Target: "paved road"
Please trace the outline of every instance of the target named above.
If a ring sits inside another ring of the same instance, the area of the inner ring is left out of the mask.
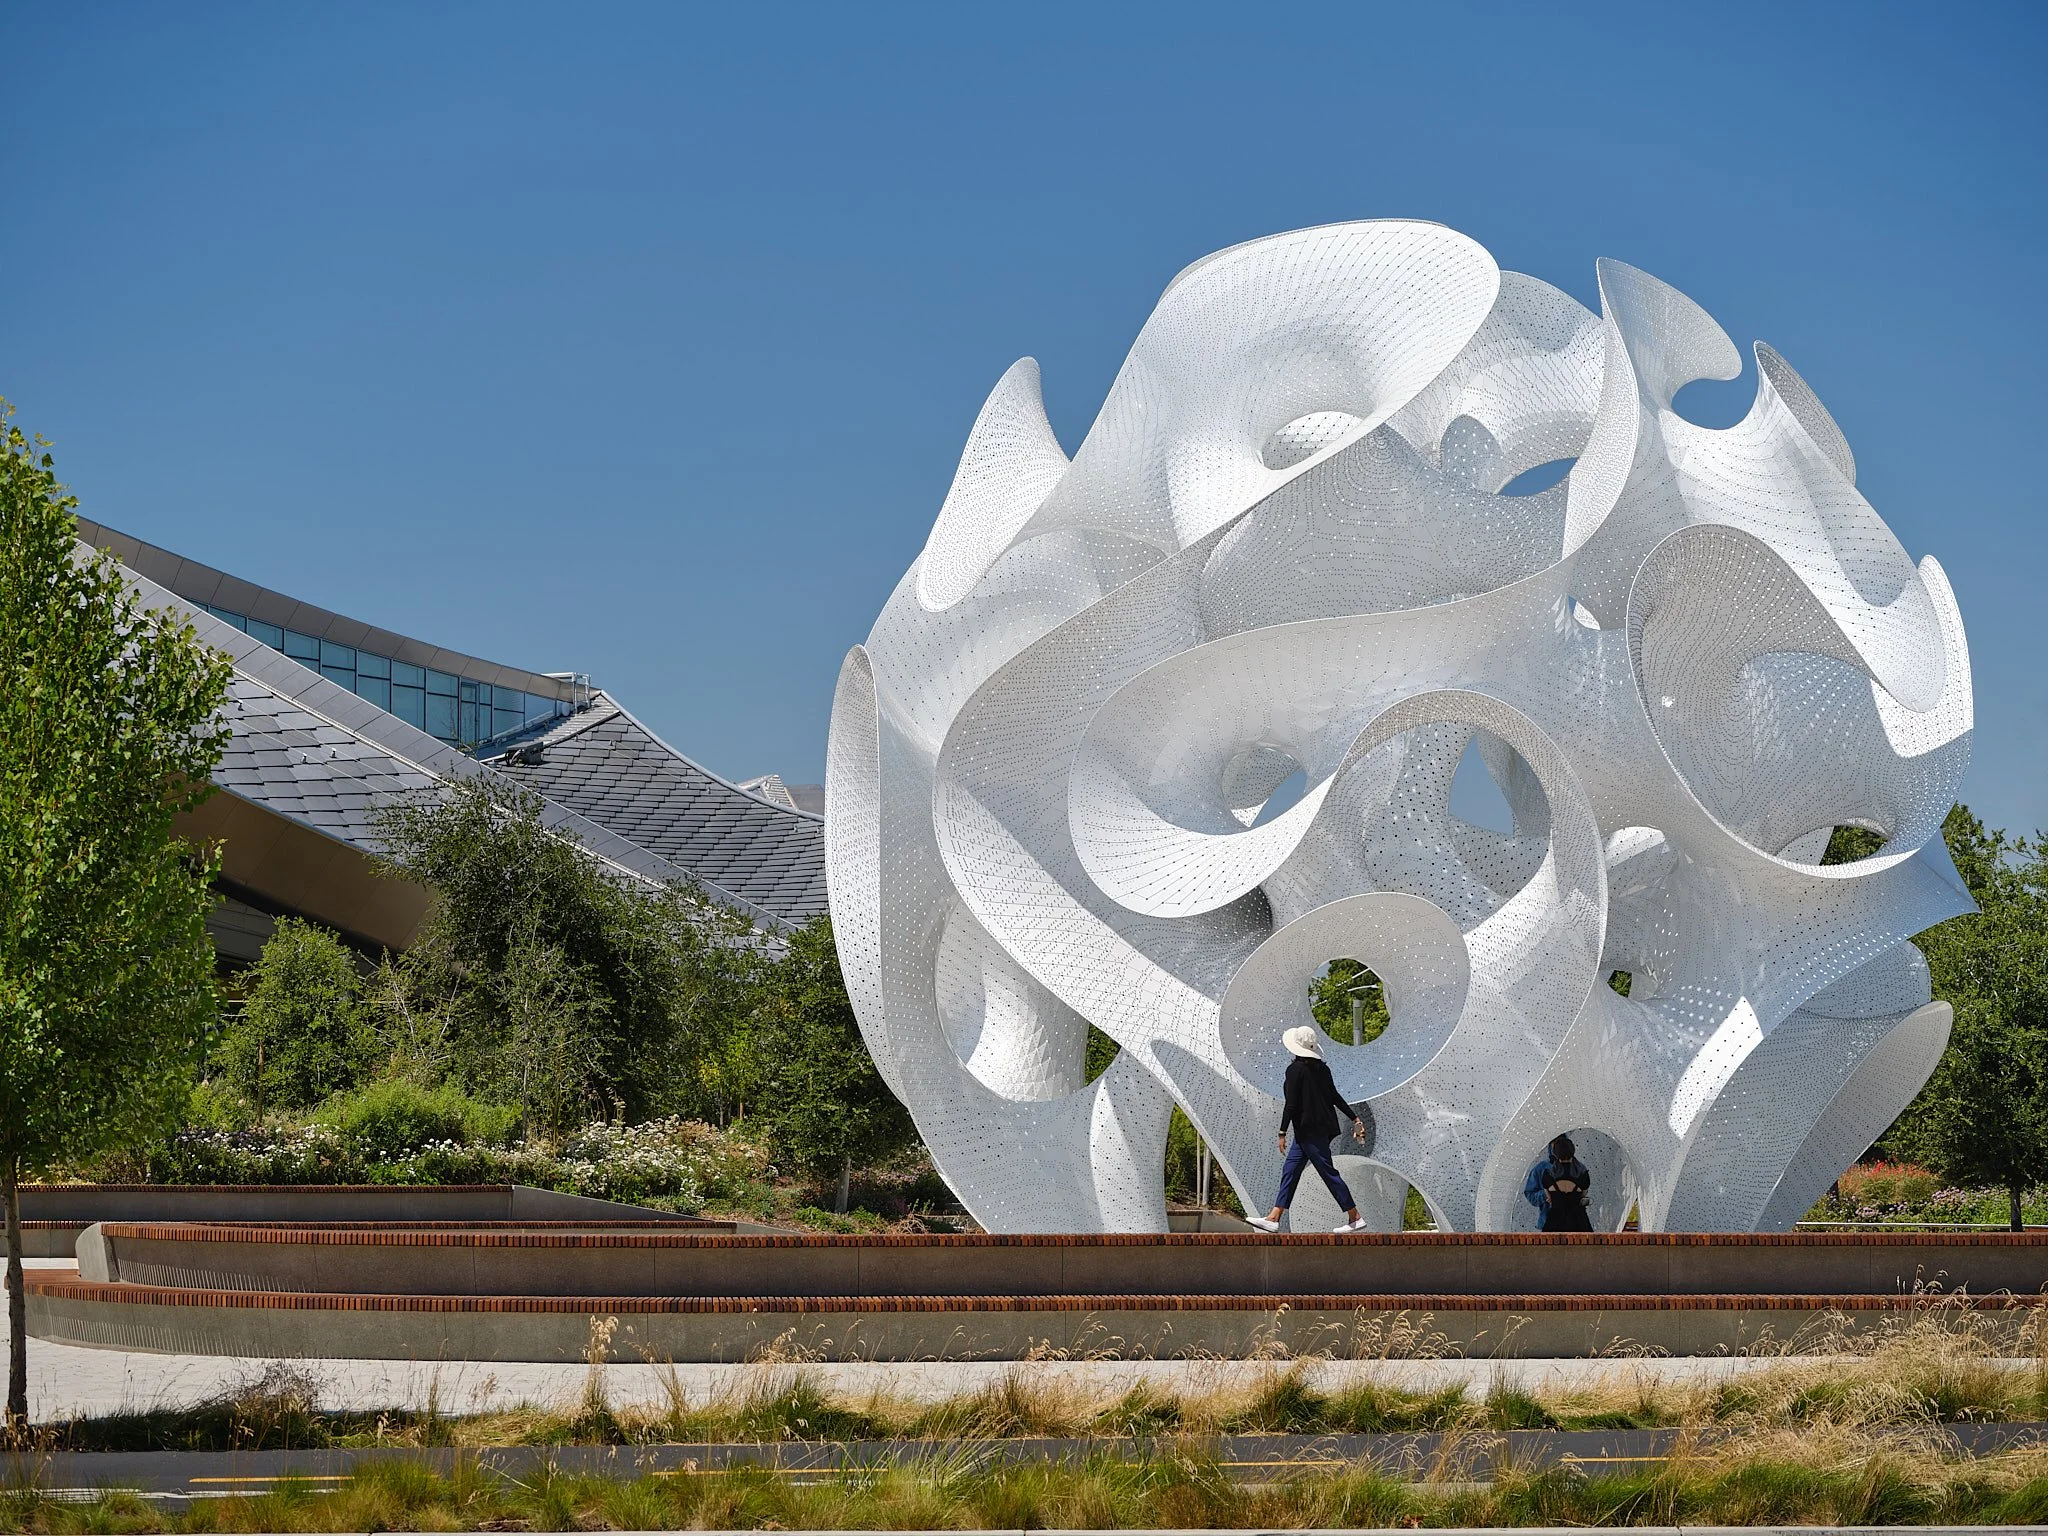
[[[617,1405],[665,1405],[678,1393],[692,1405],[744,1389],[770,1369],[799,1369],[826,1390],[859,1397],[878,1390],[925,1401],[966,1393],[1020,1371],[1092,1397],[1111,1398],[1142,1382],[1189,1395],[1258,1379],[1276,1367],[1257,1361],[1045,1361],[1028,1362],[835,1363],[773,1368],[741,1365],[606,1366],[606,1388]],[[261,1374],[268,1361],[239,1358],[107,1351],[29,1341],[30,1412],[36,1422],[193,1404],[229,1391]],[[434,1400],[443,1413],[470,1413],[516,1406],[565,1404],[581,1395],[588,1374],[581,1365],[398,1361],[348,1359],[295,1362],[319,1384],[321,1407],[338,1410],[422,1409]],[[1662,1381],[1713,1381],[1771,1364],[1769,1360],[1710,1358],[1621,1360],[1310,1362],[1306,1369],[1325,1390],[1364,1373],[1388,1384],[1431,1392],[1457,1384],[1479,1397],[1500,1381],[1536,1391],[1561,1390],[1599,1380],[1645,1376]],[[62,1260],[30,1260],[31,1268],[69,1268]]]

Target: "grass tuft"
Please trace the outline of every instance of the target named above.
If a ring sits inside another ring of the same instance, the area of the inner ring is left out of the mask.
[[[1105,1449],[1065,1462],[1004,1463],[986,1442],[968,1442],[906,1463],[853,1468],[809,1482],[778,1477],[758,1467],[619,1480],[570,1476],[545,1466],[522,1480],[495,1477],[461,1465],[444,1477],[403,1456],[378,1460],[336,1488],[285,1482],[264,1495],[195,1501],[188,1514],[175,1518],[131,1495],[113,1494],[74,1504],[22,1489],[0,1492],[0,1529],[63,1536],[86,1532],[215,1531],[821,1529],[1138,1529],[1159,1526],[1286,1529],[1428,1525],[1555,1526],[1713,1524],[2041,1523],[2048,1514],[2048,1450],[2031,1450],[1972,1460],[1954,1456],[1938,1438],[1902,1444],[1898,1436],[1832,1426],[1818,1430],[1772,1430],[1711,1443],[1685,1440],[1663,1468],[1615,1475],[1493,1464],[1485,1481],[1402,1481],[1370,1466],[1310,1467],[1255,1483],[1236,1482],[1193,1442],[1161,1442],[1144,1454],[1120,1455]]]

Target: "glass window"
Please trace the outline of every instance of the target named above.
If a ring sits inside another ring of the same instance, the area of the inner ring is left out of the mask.
[[[401,662],[393,661],[392,666],[392,677],[394,684],[415,688],[425,688],[426,674],[423,668]]]
[[[457,702],[454,698],[429,692],[425,696],[425,729],[431,734],[445,741],[457,741]]]
[[[356,683],[356,692],[362,697],[374,703],[381,708],[390,710],[392,701],[392,691],[389,679],[366,677],[358,673]]]
[[[358,651],[356,659],[356,669],[359,677],[391,678],[391,664],[388,659],[365,651]]]
[[[425,702],[427,697],[422,688],[394,685],[391,690],[392,696],[391,710],[397,716],[417,728],[425,729]]]
[[[453,697],[458,693],[458,679],[449,674],[430,670],[426,674],[426,691],[431,694]]]
[[[331,667],[343,669],[353,672],[356,668],[356,654],[354,649],[323,640],[320,645],[320,659],[323,669]]]
[[[286,654],[300,660],[310,661],[317,665],[320,652],[320,644],[316,638],[298,632],[287,630],[284,636],[284,649]]]
[[[523,723],[523,711],[515,707],[494,707],[492,713],[493,735],[502,734],[519,729]],[[522,696],[512,692],[511,697],[516,701]],[[500,689],[501,695],[509,691]]]
[[[247,633],[273,649],[282,650],[284,645],[284,631],[281,627],[253,619],[247,620]]]
[[[231,611],[208,604],[201,604],[200,607],[213,616],[246,632],[247,624],[245,617]]]
[[[462,699],[459,704],[459,733],[457,739],[466,743],[473,743],[479,740],[477,716],[477,706],[470,699]]]
[[[318,669],[322,676],[351,690],[355,689],[356,675],[353,667],[323,666]]]
[[[528,723],[548,718],[553,714],[554,701],[539,695],[527,694],[526,699],[525,717]]]

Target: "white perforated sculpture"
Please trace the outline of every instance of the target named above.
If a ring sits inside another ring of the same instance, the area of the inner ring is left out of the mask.
[[[1374,1145],[1338,1144],[1339,1164],[1377,1226],[1398,1229],[1409,1184],[1452,1231],[1533,1227],[1521,1179],[1553,1134],[1571,1132],[1594,1175],[1596,1225],[1730,1231],[1787,1228],[1920,1088],[1950,1028],[1910,936],[1970,906],[1938,833],[1966,765],[1972,701],[1963,629],[1941,567],[1912,561],[1859,493],[1845,438],[1797,373],[1761,344],[1755,406],[1732,429],[1703,430],[1670,409],[1682,384],[1740,373],[1735,346],[1692,301],[1633,267],[1599,264],[1600,316],[1445,227],[1388,220],[1301,231],[1232,248],[1189,267],[1165,292],[1071,462],[1046,424],[1034,362],[1016,363],[985,404],[925,550],[840,673],[826,789],[830,898],[844,973],[873,1056],[965,1205],[992,1231],[1163,1231],[1162,1164],[1170,1110],[1180,1104],[1250,1204],[1271,1197],[1284,1028],[1310,1020],[1310,982],[1336,957],[1359,959],[1382,978],[1392,1021],[1374,1042],[1325,1046],[1343,1093],[1373,1109]],[[1452,774],[1474,740],[1514,819],[1502,832],[1451,815]],[[1877,855],[1823,868],[1830,829],[1848,823],[1883,833]],[[1519,474],[1574,458],[1568,477],[1536,495],[1501,494]],[[1090,1022],[1122,1048],[1099,1078],[1083,1081]],[[1294,1211],[1303,1229],[1335,1215],[1310,1179]]]

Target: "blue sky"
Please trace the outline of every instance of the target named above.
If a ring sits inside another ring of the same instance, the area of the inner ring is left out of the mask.
[[[1821,393],[1854,444],[1863,489],[1913,554],[1936,553],[1956,582],[1973,648],[1980,726],[1966,797],[1996,824],[2048,826],[2043,497],[2035,464],[2048,411],[2041,256],[2048,112],[2048,7],[1840,5],[1596,6],[1176,7],[86,6],[6,2],[13,61],[0,109],[9,186],[0,220],[0,391],[48,438],[87,515],[358,617],[518,665],[588,670],[676,744],[725,774],[819,779],[835,668],[921,545],[983,394],[1016,356],[1041,359],[1051,419],[1071,452],[1162,285],[1186,262],[1235,240],[1336,219],[1396,215],[1440,219],[1591,304],[1596,256],[1630,260],[1691,293],[1736,337],[1772,341]],[[1712,425],[1742,413],[1749,378],[1689,389],[1681,406]]]

